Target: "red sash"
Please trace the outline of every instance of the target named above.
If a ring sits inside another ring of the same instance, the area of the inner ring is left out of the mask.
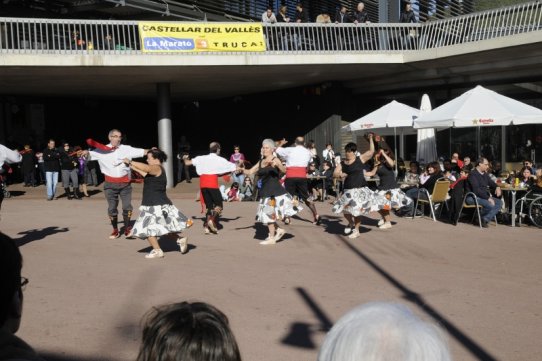
[[[286,178],[306,178],[307,172],[307,168],[305,167],[288,167],[286,171]]]
[[[115,183],[129,183],[131,180],[129,176],[130,175],[128,175],[121,177],[113,177],[105,175],[104,176],[106,182]]]
[[[205,213],[205,203],[201,189],[206,188],[217,189],[219,188],[218,181],[218,175],[214,174],[202,174],[204,175],[200,175],[200,195],[201,213]]]

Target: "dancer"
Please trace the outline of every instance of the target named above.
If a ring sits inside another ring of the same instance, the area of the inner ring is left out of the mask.
[[[9,149],[0,143],[0,210],[1,208],[4,197],[4,183],[1,179],[1,175],[3,171],[3,167],[4,163],[17,163],[22,161],[22,155],[18,151]]]
[[[337,199],[332,209],[334,213],[338,214],[342,212],[348,222],[348,226],[343,230],[348,237],[353,239],[360,236],[359,228],[361,224],[361,215],[377,209],[374,205],[376,204],[376,194],[368,188],[364,173],[364,164],[373,157],[375,146],[374,148],[373,134],[369,133],[368,138],[370,146],[369,150],[359,156],[356,156],[357,146],[355,143],[348,143],[345,147],[345,160],[337,164],[333,175],[338,178],[346,176],[344,180],[344,192],[341,197]]]
[[[162,165],[167,159],[167,155],[162,151],[158,149],[153,149],[147,152],[147,164],[140,162],[133,161],[127,158],[123,159],[124,163],[144,177],[143,197],[139,216],[134,225],[133,230],[133,236],[140,238],[146,238],[152,247],[152,251],[144,257],[148,258],[163,258],[164,254],[159,245],[157,237],[172,233],[179,233],[184,229],[191,225],[191,221],[175,207],[167,196],[166,192],[167,180],[165,172]],[[180,247],[181,253],[186,253],[188,249],[187,241],[187,237],[179,237],[176,242]]]
[[[121,130],[111,129],[108,135],[110,143],[106,146],[100,144],[90,139],[86,141],[95,150],[87,150],[80,152],[84,155],[89,155],[89,161],[94,160],[98,161],[101,171],[105,176],[104,191],[108,204],[108,214],[113,230],[109,238],[114,239],[119,238],[121,234],[118,228],[118,210],[119,196],[122,202],[122,212],[124,224],[124,234],[126,238],[131,238],[131,228],[130,221],[133,209],[131,202],[132,194],[132,189],[130,181],[131,177],[130,168],[122,162],[124,158],[128,159],[144,157],[148,150],[141,148],[136,148],[126,145],[121,144],[122,138]]]
[[[223,209],[223,201],[218,184],[218,175],[236,172],[236,165],[230,162],[224,158],[220,157],[221,145],[217,142],[212,142],[209,147],[210,149],[210,154],[196,157],[190,160],[187,155],[182,157],[186,165],[195,165],[196,171],[200,177],[200,193],[202,208],[203,212],[203,204],[205,204],[206,210],[206,219],[204,222],[204,234],[211,234],[209,233],[218,234],[218,224],[219,217]]]
[[[321,223],[321,218],[318,214],[314,203],[311,196],[309,197],[307,178],[307,168],[312,159],[312,154],[304,145],[304,138],[300,136],[296,138],[294,147],[285,148],[281,147],[287,143],[285,139],[278,141],[278,147],[275,153],[286,160],[286,171],[285,188],[292,196],[297,197],[305,202],[312,213],[314,218],[313,224],[318,225]],[[286,224],[290,224],[290,218],[288,215],[284,220]]]
[[[383,218],[378,223],[378,227],[381,229],[388,229],[392,227],[391,222],[391,217],[390,212],[391,208],[400,208],[408,205],[413,201],[398,187],[393,169],[395,162],[393,158],[393,154],[389,149],[385,150],[381,149],[375,156],[375,165],[372,171],[365,173],[365,176],[371,177],[377,175],[380,180],[377,191],[377,192],[381,197],[377,199],[386,202],[379,205],[383,208],[378,211]]]
[[[245,175],[252,175],[256,173],[261,181],[261,188],[259,192],[261,199],[258,207],[257,220],[267,226],[269,230],[269,236],[259,244],[268,245],[274,244],[280,240],[285,234],[285,230],[278,226],[277,220],[292,216],[297,213],[300,209],[295,210],[292,197],[281,185],[279,181],[280,173],[284,173],[287,169],[281,162],[279,158],[274,156],[275,142],[271,139],[265,139],[262,143],[262,159],[254,166],[249,170],[242,168]]]

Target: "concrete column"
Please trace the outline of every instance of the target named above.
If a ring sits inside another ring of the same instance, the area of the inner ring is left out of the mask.
[[[170,83],[158,83],[157,88],[158,132],[159,148],[167,154],[168,160],[163,166],[166,172],[167,180],[167,188],[172,188],[174,184],[173,164],[172,137],[171,108]]]

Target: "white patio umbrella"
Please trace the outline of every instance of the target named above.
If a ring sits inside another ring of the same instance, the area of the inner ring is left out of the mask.
[[[436,161],[438,158],[436,147],[436,143],[435,132],[434,128],[425,128],[421,129],[418,129],[417,136],[417,147],[416,160],[421,163],[426,163],[432,161]],[[428,95],[424,94],[422,97],[420,107],[420,117],[425,114],[429,113],[431,110],[431,103]]]
[[[419,110],[417,109],[393,100],[393,101],[366,115],[343,127],[341,131],[350,132],[355,132],[366,131],[374,129],[389,128],[393,128],[394,132],[394,139],[395,159],[397,159],[396,132],[397,128],[401,128],[402,133],[405,128],[411,128],[414,120],[419,116]],[[397,170],[397,162],[395,162],[396,166],[396,172]]]
[[[542,123],[542,110],[497,93],[481,86],[477,86],[458,97],[436,108],[429,113],[420,115],[420,117],[414,121],[414,128],[436,128],[486,126],[505,126],[513,124],[518,125],[536,123]]]

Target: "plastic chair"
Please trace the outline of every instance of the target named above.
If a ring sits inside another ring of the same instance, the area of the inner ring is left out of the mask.
[[[422,205],[429,204],[433,221],[436,221],[435,212],[435,205],[440,204],[445,204],[441,208],[439,214],[440,219],[444,206],[448,208],[446,201],[448,198],[448,193],[450,182],[448,179],[441,178],[436,181],[432,194],[429,194],[428,190],[424,188],[419,188],[418,191],[418,197],[417,197],[412,218],[414,218],[419,205],[417,204],[422,203]],[[424,195],[426,199],[421,199],[419,195]]]

